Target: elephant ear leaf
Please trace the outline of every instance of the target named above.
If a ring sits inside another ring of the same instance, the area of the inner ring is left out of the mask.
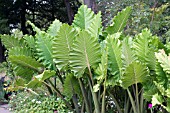
[[[22,67],[28,68],[33,70],[39,72],[41,71],[42,65],[34,59],[28,56],[20,55],[16,56],[9,56],[9,59],[12,63]]]
[[[55,73],[54,71],[47,70],[46,69],[43,73],[34,77],[33,80],[30,81],[27,85],[28,88],[35,88],[39,87],[43,84],[44,80],[48,79],[56,74]]]
[[[91,36],[88,32],[83,30],[79,34],[76,38],[75,42],[73,44],[73,49],[70,54],[70,65],[72,66],[73,70],[80,78],[82,74],[83,74],[85,69],[86,69],[87,66],[89,70],[90,67],[96,67],[100,61],[101,54],[100,53],[100,46],[96,38],[95,37],[91,37]]]
[[[81,29],[88,29],[88,28],[91,24],[93,20],[94,16],[94,14],[92,10],[85,5],[83,5],[78,9],[78,13],[75,15],[73,23],[74,28],[75,27],[77,27]]]
[[[161,50],[159,53],[155,53],[157,59],[164,71],[168,74],[170,74],[170,56],[167,56],[164,51],[165,50]]]
[[[154,62],[156,62],[156,58],[155,57],[153,48],[150,48],[149,45],[149,40],[151,40],[152,36],[152,35],[148,29],[145,29],[141,31],[143,32],[136,36],[136,37],[134,41],[133,47],[135,52],[136,57],[137,55],[138,60],[144,63],[146,63],[146,64],[149,68],[151,70],[155,70],[156,63]]]
[[[56,36],[58,31],[59,31],[60,27],[62,24],[59,20],[55,19],[48,29],[47,32],[49,35],[53,37]]]
[[[0,38],[2,42],[3,45],[8,49],[15,47],[21,47],[22,46],[21,41],[17,38],[13,37],[15,36],[5,35],[1,35]]]
[[[87,30],[92,36],[93,37],[94,37],[98,38],[101,28],[101,19],[102,21],[101,16],[101,12],[100,12],[96,15],[95,16],[92,23],[91,24]]]
[[[122,47],[121,43],[116,34],[112,34],[114,35],[108,35],[107,40],[108,56],[108,67],[111,72],[113,76],[113,78],[109,80],[113,80],[111,82],[111,84],[115,83],[114,84],[119,81],[121,73],[122,64],[121,55],[122,54],[121,51],[121,45]]]
[[[121,32],[124,28],[126,25],[126,24],[131,12],[131,7],[128,7],[126,8],[120,12],[114,17],[112,21],[113,21],[112,25],[106,28],[106,32],[109,34],[113,34],[119,32]]]
[[[68,74],[70,75],[67,75],[65,80],[64,83],[64,95],[66,95],[70,100],[72,98],[73,94],[77,94],[80,95],[80,90],[79,83],[75,76],[72,74]]]
[[[54,62],[56,63],[59,70],[64,66],[68,65],[69,61],[69,55],[72,48],[73,42],[77,34],[77,33],[72,27],[67,24],[63,24],[60,28],[60,29],[56,37],[54,37],[53,42],[53,54]]]
[[[145,65],[140,64],[142,63],[136,62],[135,61],[131,63],[125,70],[125,72],[122,76],[122,85],[124,88],[128,88],[130,86],[134,84],[141,83],[146,81],[149,74],[149,73]]]
[[[44,65],[45,66],[49,69],[51,69],[53,65],[52,49],[52,40],[51,36],[44,32],[42,32],[37,34],[36,35],[36,48],[38,57],[38,61],[42,62]]]

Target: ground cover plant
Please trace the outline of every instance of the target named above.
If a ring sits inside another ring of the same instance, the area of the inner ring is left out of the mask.
[[[52,95],[62,100],[69,111],[80,113],[94,113],[118,112],[121,113],[146,113],[149,111],[148,106],[148,102],[155,106],[159,105],[160,109],[154,108],[150,108],[157,111],[162,110],[170,112],[169,104],[169,82],[170,60],[168,55],[170,51],[169,42],[164,46],[157,36],[153,36],[147,28],[143,29],[141,33],[137,34],[133,37],[127,36],[124,35],[123,30],[131,13],[131,7],[127,7],[116,15],[112,20],[112,24],[104,29],[101,23],[101,13],[94,14],[87,6],[82,5],[75,16],[72,26],[62,22],[56,19],[50,26],[47,31],[42,31],[28,20],[27,24],[31,25],[36,33],[35,36],[29,35],[1,35],[1,39],[7,50],[7,62],[13,74],[13,84],[7,89],[13,91],[21,91],[25,89],[29,90],[32,93],[38,95],[37,89],[41,89],[49,95]]]

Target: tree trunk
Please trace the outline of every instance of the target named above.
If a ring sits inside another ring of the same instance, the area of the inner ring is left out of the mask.
[[[4,47],[3,47],[0,39],[0,63],[4,61],[5,61],[4,52]]]
[[[21,13],[20,11],[21,15],[21,31],[24,33],[22,34],[27,34],[28,32],[26,28],[26,0],[22,0],[21,9]]]
[[[93,13],[97,13],[98,12],[97,7],[96,1],[94,0],[84,0],[84,4],[88,6],[88,8],[90,8],[95,12]]]
[[[64,1],[66,8],[69,21],[69,24],[71,24],[74,18],[74,14],[70,4],[69,0],[64,0]]]

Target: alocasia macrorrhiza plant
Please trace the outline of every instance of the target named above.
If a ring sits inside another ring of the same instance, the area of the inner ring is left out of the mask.
[[[149,94],[146,82],[154,78],[156,65],[156,58],[154,52],[158,52],[158,47],[159,41],[157,37],[151,35],[150,31],[148,29],[144,29],[141,33],[132,38],[128,36],[124,36],[122,32],[125,26],[131,11],[131,7],[128,7],[117,14],[113,19],[113,23],[105,29],[102,28],[101,19],[101,13],[95,14],[86,6],[82,5],[75,16],[73,23],[70,25],[63,23],[56,19],[46,31],[42,31],[29,21],[27,23],[31,25],[36,33],[36,36],[24,35],[23,38],[19,38],[12,36],[5,35],[1,36],[1,39],[8,51],[8,61],[12,67],[12,69],[16,78],[13,85],[15,90],[26,88],[34,89],[43,85],[46,86],[50,94],[58,96],[63,100],[69,109],[78,113],[83,112],[92,113],[95,109],[95,113],[103,113],[108,112],[109,108],[105,106],[110,104],[106,99],[109,97],[113,99],[118,112],[123,113],[128,113],[132,112],[137,113],[142,113],[146,112],[144,108],[145,105],[143,97],[143,93]],[[115,98],[111,91],[115,86],[122,87],[121,90],[125,89],[128,92],[122,94],[124,99],[124,95],[128,94],[129,96],[123,104],[129,104],[129,99],[132,105],[128,105],[122,109],[122,107]],[[65,91],[62,91],[57,88],[56,79],[59,79]]]

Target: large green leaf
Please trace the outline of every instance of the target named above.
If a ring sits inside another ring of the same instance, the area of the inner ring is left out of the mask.
[[[120,35],[117,37],[117,34],[112,34],[114,35],[108,35],[107,40],[108,56],[108,60],[109,68],[114,78],[112,79],[115,79],[111,81],[116,82],[118,82],[120,78],[122,65],[122,61],[121,56],[122,54],[121,49],[122,51],[121,46],[122,46],[120,40],[118,39]]]
[[[30,56],[31,58],[32,54],[31,50],[27,49],[29,48],[23,47],[12,47],[14,48],[10,48],[8,54],[10,56],[16,55],[15,56],[21,55]]]
[[[88,28],[91,24],[93,20],[94,16],[93,10],[92,12],[90,8],[89,7],[88,9],[86,5],[82,5],[78,10],[78,12],[75,16],[74,18],[73,25],[74,27],[78,27],[82,29],[88,29]]]
[[[36,76],[34,76],[34,77],[27,85],[28,88],[35,88],[39,87],[43,84],[44,80],[48,79],[56,74],[55,73],[54,71],[46,70],[41,74]]]
[[[126,8],[120,12],[114,17],[112,21],[113,21],[112,25],[107,28],[106,27],[106,32],[109,34],[113,34],[119,32],[121,32],[126,25],[126,23],[130,15],[131,11],[131,7],[128,7]]]
[[[84,31],[81,31],[77,37],[76,38],[75,42],[73,44],[73,51],[71,51],[70,56],[70,64],[73,68],[73,71],[76,72],[78,77],[82,76],[82,74],[83,74],[86,67],[90,68],[90,66],[94,66],[96,67],[100,61],[100,55],[101,57],[100,50],[100,46],[96,38],[95,37],[91,37],[91,36],[88,32]]]
[[[101,60],[101,64],[100,62],[99,65],[97,69],[95,70],[98,75],[96,78],[99,82],[100,81],[105,80],[103,79],[107,76],[108,62],[108,48],[106,46],[106,42],[105,41],[101,42],[101,45],[104,45],[104,47],[101,47],[102,49],[101,53],[102,52]]]
[[[28,56],[21,55],[15,56],[17,55],[13,56],[9,56],[9,60],[13,63],[22,67],[31,69],[36,71],[39,72],[41,71],[42,65],[34,59]]]
[[[145,29],[141,31],[143,32],[141,33],[135,37],[135,38],[134,42],[133,47],[135,51],[135,55],[138,57],[138,61],[139,60],[143,63],[144,63],[148,66],[150,70],[155,70],[156,63],[155,65],[154,49],[153,51],[150,47],[149,49],[149,41],[152,37],[152,35],[148,29]]]
[[[145,82],[147,79],[147,75],[148,77],[149,73],[145,65],[140,64],[142,63],[136,62],[135,61],[133,62],[126,68],[125,72],[122,77],[122,84],[124,88],[128,88],[130,86],[134,84]]]
[[[13,47],[18,47],[22,46],[22,44],[19,39],[14,37],[15,36],[5,35],[1,35],[0,38],[1,40],[3,45],[8,49],[9,49]]]
[[[133,51],[130,44],[132,43],[130,43],[131,39],[130,37],[127,37],[123,40],[122,45],[122,59],[123,63],[122,61],[123,65],[124,69],[125,68],[131,64],[135,59],[135,57],[133,53]]]
[[[64,66],[66,66],[69,62],[69,55],[72,48],[73,42],[77,34],[75,30],[70,26],[66,24],[63,24],[60,28],[60,29],[56,37],[54,37],[53,44],[53,55],[54,61],[57,65],[58,69],[60,69]]]
[[[169,85],[168,79],[170,82],[170,77],[169,80],[167,75],[163,70],[163,69],[160,64],[160,63],[157,62],[156,69],[155,68],[156,73],[157,77],[156,75],[157,81],[160,85],[163,85],[167,90],[168,87],[168,83]]]
[[[29,81],[32,79],[33,75],[35,72],[35,71],[29,68],[21,67],[23,66],[13,65],[13,71],[15,76],[18,76],[22,78],[28,82]]]
[[[160,51],[159,53],[155,53],[156,57],[158,60],[158,61],[162,67],[164,71],[168,74],[170,74],[170,56],[167,56],[164,51],[164,50]]]
[[[54,37],[55,35],[56,37],[58,30],[59,32],[60,27],[62,24],[59,20],[55,19],[48,29],[47,32],[49,35]]]
[[[70,75],[67,75],[65,80],[64,83],[64,95],[68,97],[70,100],[72,98],[73,94],[76,94],[80,96],[80,88],[78,80],[77,81],[76,76],[75,78],[73,74],[68,74]]]
[[[35,44],[35,38],[31,35],[26,35],[22,38],[24,38],[24,40],[28,46],[30,48],[34,51],[36,51]]]
[[[101,27],[101,19],[102,21],[101,16],[101,12],[100,12],[96,15],[95,16],[92,23],[90,25],[87,30],[92,36],[93,37],[99,38],[99,34]]]
[[[38,58],[38,60],[44,64],[44,66],[45,66],[50,69],[52,68],[53,64],[52,49],[52,40],[51,36],[46,33],[41,31],[41,33],[40,31],[37,35],[36,33],[36,47]]]

